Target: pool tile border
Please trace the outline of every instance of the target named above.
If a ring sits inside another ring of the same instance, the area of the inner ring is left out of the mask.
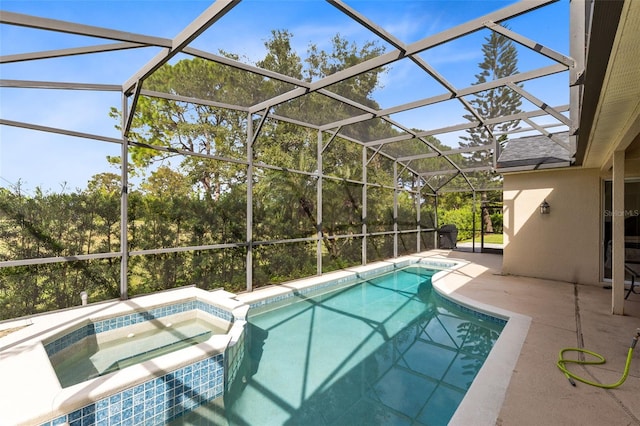
[[[450,306],[454,308],[462,311],[467,314],[471,315],[481,320],[487,321],[498,325],[505,326],[509,322],[505,319],[495,315],[491,315],[469,307],[452,300],[436,291],[435,293],[436,297],[446,305]]]
[[[271,304],[281,302],[296,296],[304,296],[324,289],[328,289],[335,286],[339,286],[354,283],[360,280],[366,279],[412,265],[418,265],[440,269],[448,269],[455,266],[456,262],[447,262],[419,259],[408,259],[367,270],[355,270],[345,269],[346,272],[352,272],[350,275],[318,283],[298,289],[293,289],[277,295],[254,301],[249,303],[250,308],[253,309],[267,306]]]
[[[351,275],[315,284],[299,289],[293,289],[280,294],[262,299],[249,303],[250,309],[264,308],[269,305],[282,302],[294,297],[303,296],[323,290],[328,290],[334,287],[351,284],[383,274],[387,273],[410,266],[414,266],[448,271],[460,265],[456,262],[448,261],[441,261],[430,259],[409,259],[363,271],[354,271]],[[437,296],[447,304],[477,318],[503,326],[507,324],[507,319],[494,315],[486,313],[459,303],[436,291]]]

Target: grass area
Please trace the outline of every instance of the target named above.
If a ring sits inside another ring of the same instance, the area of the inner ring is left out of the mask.
[[[503,234],[485,234],[484,238],[484,242],[486,243],[493,244],[503,244]],[[479,234],[477,237],[476,235],[476,243],[479,244],[481,240],[481,238]],[[467,239],[459,242],[472,242],[471,238]]]

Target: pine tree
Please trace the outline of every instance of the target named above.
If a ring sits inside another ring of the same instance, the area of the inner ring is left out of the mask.
[[[512,41],[499,33],[493,32],[485,38],[486,42],[482,47],[484,59],[479,65],[481,72],[475,76],[477,81],[473,84],[479,84],[513,75],[518,73],[517,62],[517,51]],[[521,96],[504,85],[497,88],[477,93],[475,98],[469,102],[483,119],[488,119],[520,113]],[[519,120],[496,124],[492,124],[467,130],[468,135],[460,138],[467,142],[460,142],[460,147],[473,147],[493,144],[492,136],[497,132],[504,133],[517,127]],[[492,152],[487,150],[473,152],[466,158],[468,167],[479,167],[492,165]],[[483,219],[487,232],[492,232],[493,228],[488,210],[483,208]],[[486,178],[475,179],[476,188],[483,188],[492,178],[488,172]],[[465,118],[472,121],[478,120],[473,114],[466,114]],[[506,135],[497,136],[499,144],[506,140]],[[483,202],[486,198],[486,193],[483,191]]]
[[[486,42],[482,47],[484,59],[479,65],[481,72],[475,76],[477,81],[473,84],[479,84],[513,75],[518,73],[517,62],[517,51],[512,41],[500,34],[492,32],[490,36],[485,38]],[[486,119],[515,114],[522,111],[519,108],[521,104],[520,95],[505,86],[478,93],[470,103],[481,116]],[[470,135],[460,138],[468,142],[459,144],[464,147],[473,147],[493,143],[489,132],[505,132],[514,128],[518,125],[518,121],[512,121],[503,123],[484,126],[467,130]],[[469,159],[469,167],[486,165],[491,153],[487,151],[475,151]],[[465,118],[472,121],[476,120],[475,115],[467,114]],[[500,142],[507,137],[502,135]]]

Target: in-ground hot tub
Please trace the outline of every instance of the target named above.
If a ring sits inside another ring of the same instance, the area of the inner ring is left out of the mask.
[[[209,314],[216,308],[203,302],[191,300],[110,318],[106,318],[91,320],[77,328],[64,331],[61,336],[43,343],[55,372],[63,388],[131,366],[208,340],[215,334],[225,335],[231,327],[231,314],[221,311],[216,315]]]
[[[239,350],[248,307],[234,299],[234,295],[221,290],[211,292],[189,287],[122,301],[106,302],[43,315],[27,319],[31,325],[0,339],[0,374],[7,385],[0,389],[0,411],[3,422],[16,425],[93,424],[139,424],[162,425],[223,394],[225,385],[245,352]]]

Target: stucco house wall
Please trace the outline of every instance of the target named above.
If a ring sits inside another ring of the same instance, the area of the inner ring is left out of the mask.
[[[502,273],[594,285],[600,283],[600,240],[601,180],[599,169],[568,168],[564,169],[513,173],[505,174],[503,184],[504,196],[504,249]],[[544,215],[540,214],[540,204],[546,199],[551,206],[550,214]]]

